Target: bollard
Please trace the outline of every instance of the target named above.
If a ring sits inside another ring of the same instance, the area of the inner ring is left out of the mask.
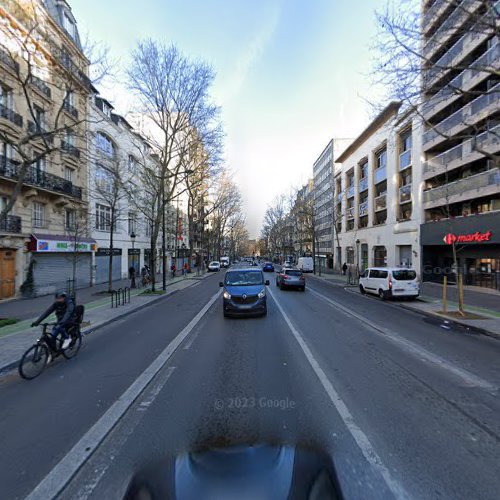
[[[117,291],[117,305],[121,305],[122,289],[123,288],[119,288]]]

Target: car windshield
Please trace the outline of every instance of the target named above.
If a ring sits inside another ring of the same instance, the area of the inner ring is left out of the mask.
[[[259,285],[263,284],[263,276],[261,271],[232,271],[227,273],[226,272],[225,283],[226,285],[233,286]]]
[[[416,277],[416,272],[412,270],[399,270],[395,271],[392,271],[392,275],[394,279],[399,281],[404,280],[414,280]]]

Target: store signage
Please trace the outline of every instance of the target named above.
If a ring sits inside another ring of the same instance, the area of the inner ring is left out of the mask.
[[[128,251],[128,255],[139,255],[141,254],[141,250],[140,248],[134,249],[129,248]]]
[[[456,235],[452,233],[449,233],[444,236],[443,240],[445,243],[450,245],[454,243],[478,243],[488,241],[490,241],[493,233],[491,231],[487,231],[483,233],[476,231],[475,233],[465,234],[460,234]]]
[[[44,240],[41,239],[36,241],[36,251],[39,252],[90,252],[96,251],[95,250],[96,245],[94,243],[82,242],[77,243],[70,241]]]
[[[105,247],[99,247],[96,252],[96,256],[109,256],[111,253],[110,249]],[[113,255],[116,256],[122,255],[122,249],[120,248],[113,248]]]

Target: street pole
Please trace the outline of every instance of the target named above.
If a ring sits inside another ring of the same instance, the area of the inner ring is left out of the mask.
[[[135,255],[135,239],[136,235],[133,231],[130,236],[132,241],[132,245],[133,255],[132,263],[133,271],[131,275],[131,287],[132,289],[136,288],[136,276]]]
[[[178,257],[178,253],[179,223],[179,200],[177,197],[176,204],[176,221],[175,242],[174,256],[175,260],[175,266],[177,269]]]
[[[162,191],[162,289],[166,291],[166,271],[167,273],[166,266],[166,237],[165,232],[166,234],[165,211],[165,200],[164,185]]]

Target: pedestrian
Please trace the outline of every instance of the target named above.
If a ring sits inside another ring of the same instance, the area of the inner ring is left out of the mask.
[[[130,266],[129,271],[129,279],[131,279],[135,277],[136,271],[134,267],[132,266]]]
[[[175,276],[176,271],[176,267],[174,263],[171,266],[171,273],[173,279]]]
[[[189,267],[187,262],[185,262],[183,266],[183,276],[187,276],[188,270]]]
[[[344,262],[343,266],[342,267],[342,274],[345,275],[347,271],[348,268],[347,263]]]

